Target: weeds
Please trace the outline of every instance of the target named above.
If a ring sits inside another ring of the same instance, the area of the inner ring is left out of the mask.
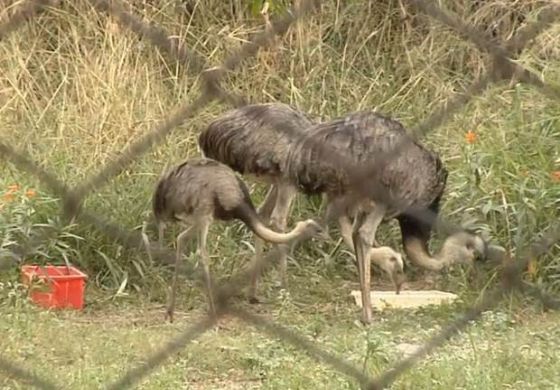
[[[73,2],[48,11],[0,44],[0,132],[3,140],[29,152],[38,162],[51,168],[71,186],[117,154],[133,140],[161,121],[176,105],[194,98],[199,81],[158,49],[83,2]],[[378,109],[412,127],[488,68],[487,58],[451,30],[395,0],[380,2],[324,3],[319,14],[297,27],[227,80],[225,87],[240,92],[255,102],[277,100],[294,105],[324,120],[360,109]],[[560,111],[557,104],[526,85],[496,86],[470,101],[468,105],[424,140],[442,155],[451,173],[441,213],[456,222],[469,223],[510,248],[522,247],[559,217],[560,182],[557,178]],[[216,64],[263,25],[261,1],[225,3],[211,0],[177,8],[170,2],[132,2],[135,11],[144,19],[163,25],[182,44]],[[34,230],[52,231],[60,239],[36,250],[46,258],[71,258],[96,276],[90,280],[113,291],[144,290],[165,283],[166,277],[140,253],[130,253],[109,238],[75,226],[64,226],[52,216],[57,212],[54,202],[35,202],[47,218],[35,220]],[[165,142],[140,158],[104,188],[87,197],[86,206],[129,228],[137,228],[145,219],[155,178],[167,164],[199,154],[194,140],[203,126],[226,108],[214,104],[172,132]],[[461,1],[451,5],[453,11],[494,38],[505,39],[534,19],[542,4],[538,1],[515,2],[514,6],[492,1],[477,6]],[[321,248],[303,247],[296,254],[300,268],[291,267],[298,274],[333,277],[338,274],[351,278],[355,271],[342,254],[345,248],[332,243]],[[535,40],[517,62],[537,71],[549,82],[559,81],[558,25],[554,25]],[[212,253],[219,253],[217,273],[227,274],[245,264],[253,248],[237,245],[248,238],[246,230],[235,227],[220,227]],[[534,266],[528,278],[560,289],[558,249]],[[292,219],[317,213],[317,202],[298,196]],[[380,241],[399,248],[400,241],[393,222],[380,230]],[[26,244],[27,221],[17,237],[5,235],[3,247]],[[262,188],[253,185],[255,203],[262,199]],[[270,2],[269,13],[275,13],[284,2]],[[14,180],[26,180],[20,173],[11,173]],[[1,229],[15,229],[15,220]],[[10,185],[1,175],[0,185]]]
[[[84,239],[72,233],[76,228],[72,225],[63,225],[53,206],[57,203],[57,199],[53,199],[46,196],[38,196],[36,191],[31,188],[25,190],[16,184],[11,184],[5,191],[0,202],[0,208],[2,212],[0,216],[0,251],[2,258],[20,262],[24,260],[43,265],[47,263],[54,264],[62,262],[79,262],[78,241]]]
[[[189,69],[84,2],[63,2],[0,42],[0,137],[53,171],[69,185],[77,184],[166,117],[171,110],[198,94],[199,82]],[[90,275],[90,285],[102,288],[90,290],[84,317],[32,311],[15,271],[0,283],[1,355],[24,360],[51,376],[81,388],[114,376],[162,344],[175,329],[162,324],[160,307],[144,311],[136,300],[163,301],[170,275],[147,259],[143,251],[126,250],[111,238],[59,219],[59,202],[9,164],[0,164],[0,258],[2,264],[75,262]],[[302,24],[227,79],[224,87],[244,94],[251,102],[282,101],[306,110],[319,119],[329,119],[355,110],[374,109],[395,117],[411,129],[486,71],[491,63],[471,43],[399,0],[372,2],[323,2],[321,13]],[[527,85],[492,85],[423,140],[443,157],[450,172],[442,215],[482,232],[514,251],[523,248],[558,219],[560,207],[560,111],[557,104]],[[398,345],[411,348],[437,330],[496,281],[496,264],[453,272],[442,282],[447,288],[462,291],[462,301],[452,306],[401,313],[380,314],[374,330],[368,331],[354,325],[355,309],[348,304],[348,280],[357,281],[346,249],[335,242],[316,247],[306,244],[290,260],[290,291],[263,286],[263,294],[275,301],[271,315],[372,373],[383,372],[397,356]],[[422,361],[422,370],[405,374],[394,388],[553,388],[557,381],[557,317],[497,310],[485,313],[480,322]],[[149,388],[165,388],[185,385],[222,388],[353,388],[354,383],[285,346],[256,334],[250,326],[229,325],[235,340],[225,332],[204,336],[149,379]],[[208,59],[209,67],[216,64],[261,28],[269,16],[287,6],[285,1],[249,1],[206,1],[191,2],[133,1],[130,6],[143,19],[165,27],[180,44]],[[86,198],[87,207],[130,229],[138,229],[148,214],[153,183],[165,166],[199,153],[195,141],[200,129],[226,108],[213,103],[190,121],[174,130],[165,142],[143,155],[109,184]],[[505,40],[536,17],[543,2],[534,0],[505,2],[458,1],[447,5],[464,20],[483,31],[487,38]],[[226,276],[247,264],[253,250],[246,229],[231,225],[213,227],[211,248],[216,276]],[[552,83],[560,82],[559,25],[554,25],[537,38],[516,61]],[[548,255],[529,263],[526,280],[560,292],[559,246]],[[318,201],[300,196],[295,203],[293,220],[317,213]],[[203,306],[201,292],[184,282],[182,296],[189,313]],[[400,239],[393,222],[382,227],[378,240],[399,249]],[[255,203],[263,198],[261,185],[251,186]],[[15,386],[11,378],[1,378],[2,386]],[[3,6],[0,16],[12,12]],[[169,244],[176,231],[169,229]],[[103,303],[103,316],[95,304]],[[61,362],[72,369],[59,370]]]

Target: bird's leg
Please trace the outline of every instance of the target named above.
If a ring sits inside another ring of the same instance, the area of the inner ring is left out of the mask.
[[[326,203],[326,207],[324,213],[324,228],[328,235],[328,226],[330,222],[334,219],[339,220],[340,216],[346,214],[346,210],[343,203],[340,199],[332,199],[327,195],[323,195],[322,204]],[[350,247],[353,248],[353,244],[351,244]],[[349,243],[353,241],[350,240]]]
[[[329,201],[328,197],[324,192],[321,197],[321,203],[319,209],[322,210],[327,210],[327,209],[329,206]]]
[[[277,197],[278,190],[276,185],[271,185],[267,193],[263,202],[257,211],[259,215],[262,219],[263,223],[268,223],[268,219],[269,219],[275,206]]]
[[[342,236],[345,243],[351,248],[353,248],[352,239],[351,240],[352,234],[352,220],[348,214],[344,214],[338,217],[338,221]],[[381,246],[378,242],[374,236],[372,240],[372,245],[375,247],[379,247]]]
[[[158,222],[157,226],[158,228],[158,245],[161,247],[163,247],[163,239],[165,227],[165,223],[163,222]]]
[[[151,250],[151,244],[148,236],[146,232],[147,228],[147,222],[144,222],[142,226],[141,235],[142,240],[144,244],[150,263],[152,263],[153,265],[153,260]]]
[[[350,217],[346,214],[341,214],[338,218],[339,227],[343,240],[348,247],[355,252],[354,244],[352,235],[353,229],[352,223]],[[356,257],[353,262],[358,266]]]
[[[192,233],[193,229],[191,226],[178,235],[177,238],[175,266],[170,295],[169,302],[166,314],[166,318],[168,318],[170,322],[173,322],[173,318],[175,302],[176,298],[176,292],[178,276],[178,270],[180,262],[182,256],[182,252],[183,244]]]
[[[262,272],[262,258],[264,243],[264,241],[256,235],[254,235],[254,241],[255,253],[251,275],[251,285],[250,283],[248,298],[249,302],[254,304],[259,303],[259,301],[256,296],[256,292],[258,287],[258,281],[259,277]],[[277,199],[277,189],[275,185],[272,185],[269,190],[258,212],[260,217],[265,224],[269,224],[270,217]]]
[[[297,190],[292,186],[287,184],[278,185],[278,192],[275,206],[271,216],[271,227],[281,232],[284,232],[287,226],[287,221],[293,200],[297,194]],[[287,259],[290,246],[287,244],[282,244],[277,246],[279,253],[279,267],[281,288],[286,289],[287,287]]]
[[[210,315],[215,316],[216,312],[214,301],[214,297],[209,267],[209,256],[207,250],[207,237],[211,221],[204,221],[202,225],[199,230],[199,247],[201,260],[202,262],[207,291],[208,292],[209,308]]]
[[[287,278],[287,262],[288,254],[290,250],[288,244],[278,244],[279,258],[279,262],[280,284],[281,289],[287,289],[288,285]]]
[[[329,223],[333,215],[333,206],[328,197],[326,194],[322,194],[321,199],[320,211],[321,210],[322,210],[323,216],[323,222],[324,226],[323,227],[325,234],[326,235],[328,235],[328,229]]]
[[[338,217],[338,222],[341,234],[344,242],[350,249],[354,249],[352,237],[352,233],[353,229],[352,224],[350,217],[346,214],[343,214]]]
[[[361,294],[362,306],[362,322],[369,324],[372,316],[371,309],[371,300],[369,294],[369,289],[365,282],[365,267],[364,259],[367,252],[365,249],[363,240],[359,232],[360,227],[364,222],[365,214],[359,212],[354,221],[352,238],[353,238],[354,249],[358,266],[358,270]]]
[[[250,284],[248,297],[249,303],[255,304],[259,303],[256,292],[258,287],[258,280],[260,275],[262,271],[262,255],[263,251],[264,241],[255,235],[255,240],[254,244],[255,248],[255,254],[251,276],[251,284]]]
[[[368,213],[360,212],[355,219],[353,229],[353,239],[360,276],[360,283],[362,298],[362,321],[366,324],[371,323],[372,317],[371,299],[370,295],[371,269],[371,264],[370,249],[375,239],[375,233],[384,216],[385,209],[378,205],[372,212]]]

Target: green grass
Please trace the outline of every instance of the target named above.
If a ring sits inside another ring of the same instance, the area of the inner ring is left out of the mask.
[[[0,139],[22,151],[70,185],[75,185],[118,155],[125,147],[162,122],[169,113],[198,96],[199,78],[142,39],[81,2],[64,3],[61,8],[50,10],[0,42]],[[28,262],[61,262],[64,255],[90,275],[87,311],[83,314],[45,313],[27,306],[5,287],[1,296],[2,356],[10,357],[72,388],[94,388],[119,374],[192,322],[206,305],[198,288],[187,282],[181,285],[181,318],[174,326],[161,322],[170,276],[168,270],[147,260],[144,252],[125,247],[103,233],[81,224],[67,226],[58,218],[59,202],[40,181],[0,156],[0,250],[13,249],[42,238],[24,260]],[[412,129],[489,68],[488,57],[449,29],[407,8],[413,18],[402,21],[399,1],[378,2],[329,2],[320,12],[292,28],[288,34],[231,74],[223,85],[255,102],[282,101],[324,120],[362,109],[379,109]],[[470,224],[487,231],[498,242],[518,254],[559,219],[560,182],[551,174],[560,169],[560,110],[558,103],[529,84],[503,84],[491,86],[422,140],[440,154],[450,172],[442,213],[450,222]],[[339,242],[305,244],[295,252],[289,266],[290,294],[281,296],[273,286],[274,276],[266,277],[261,293],[269,303],[256,309],[341,354],[370,373],[379,373],[397,358],[395,343],[419,343],[456,315],[458,308],[382,314],[368,331],[355,323],[360,313],[347,299],[351,287],[356,288],[356,271]],[[557,351],[557,314],[541,314],[534,303],[523,301],[499,309],[400,379],[394,388],[553,388],[559,377],[551,356]],[[144,387],[231,388],[353,388],[357,385],[282,343],[268,339],[251,327],[228,319],[225,328],[205,334],[144,382]],[[205,124],[228,108],[215,102],[170,133],[163,143],[151,149],[86,199],[85,206],[128,229],[138,229],[148,214],[154,181],[165,166],[199,154],[195,139]],[[251,16],[241,6],[247,3],[209,0],[197,3],[190,14],[178,11],[170,1],[134,8],[145,20],[161,24],[183,44],[207,58],[210,67],[218,64],[262,27],[262,18]],[[212,226],[210,244],[213,274],[223,280],[248,264],[253,254],[251,235],[239,223]],[[497,36],[506,40],[519,25],[513,14],[525,11],[528,22],[536,20],[540,2],[490,2],[474,11],[465,0],[448,5],[467,22],[486,29],[490,20],[499,20]],[[560,84],[560,27],[557,23],[533,41],[518,61],[550,83]],[[471,270],[455,270],[437,280],[436,287],[456,292],[469,304],[497,281],[494,264]],[[560,247],[556,245],[525,278],[553,293],[560,291]],[[297,197],[290,223],[316,214],[319,200]],[[395,222],[380,227],[378,241],[402,249]],[[263,198],[264,187],[250,183],[255,204]],[[4,286],[19,277],[13,268],[0,276]],[[426,284],[411,266],[409,274],[419,288]],[[13,182],[22,186],[13,199],[5,193]],[[464,139],[469,129],[478,135],[471,146]],[[3,387],[18,387],[10,378],[1,377]],[[23,193],[31,187],[39,194],[28,200]],[[169,229],[166,239],[171,244],[176,229]],[[387,284],[376,272],[375,284]],[[0,17],[12,11],[0,7]]]
[[[173,338],[198,321],[203,314],[202,308],[184,311],[186,301],[182,298],[175,322],[170,324],[163,321],[164,306],[151,303],[119,299],[109,303],[94,291],[90,291],[88,306],[83,313],[43,311],[29,305],[16,293],[0,310],[0,326],[3,336],[0,342],[0,353],[4,358],[21,365],[66,388],[94,389],[118,378],[127,370],[145,361],[148,355],[162,348]],[[480,321],[473,324],[399,378],[391,389],[528,389],[558,389],[560,375],[558,371],[559,345],[558,313],[543,313],[534,307],[522,308],[516,298],[485,314]],[[217,328],[213,328],[169,358],[140,384],[139,388],[148,389],[182,388],[189,389],[308,389],[358,389],[358,382],[339,373],[332,367],[314,360],[298,348],[234,317],[224,317]],[[307,287],[302,279],[294,278],[292,294],[286,295],[276,291],[267,304],[251,308],[263,317],[295,331],[321,348],[343,357],[359,369],[370,375],[380,374],[403,356],[399,346],[405,344],[420,345],[458,315],[467,304],[461,303],[412,311],[387,311],[375,314],[374,324],[368,330],[355,321],[359,310],[348,297],[349,287],[346,283],[330,289]],[[4,389],[28,388],[11,377],[2,375],[0,385]]]
[[[47,12],[4,40],[0,46],[0,91],[0,133],[3,141],[23,151],[70,185],[77,184],[113,159],[122,149],[156,126],[180,104],[194,100],[199,88],[198,79],[146,42],[80,1]],[[353,2],[341,7],[324,6],[319,16],[312,16],[290,30],[289,34],[249,60],[225,82],[225,87],[238,91],[254,102],[277,100],[290,103],[324,120],[358,109],[379,109],[413,128],[487,69],[487,57],[447,28],[427,18],[415,15],[412,25],[400,23],[400,9],[395,1],[376,5]],[[456,223],[472,222],[511,250],[525,246],[558,219],[560,184],[550,174],[560,169],[560,111],[556,102],[529,85],[501,85],[490,87],[423,140],[441,155],[451,173],[441,213]],[[149,212],[154,181],[165,166],[199,154],[195,140],[201,128],[227,108],[214,103],[173,131],[162,143],[140,156],[118,176],[88,196],[84,206],[130,229],[138,228]],[[237,9],[236,17],[218,17],[221,3],[200,4],[190,16],[164,3],[135,10],[146,19],[161,24],[188,46],[216,65],[263,23]],[[85,239],[72,244],[74,261],[95,275],[99,284],[109,289],[118,289],[125,279],[138,290],[146,288],[158,274],[141,254],[130,252],[102,233],[78,224],[71,232]],[[555,43],[560,31],[556,24],[536,39],[518,61],[552,83],[559,82],[560,54]],[[214,250],[233,258],[250,247],[237,245],[238,239],[248,239],[247,232],[236,224],[214,230],[219,234]],[[4,187],[15,182],[36,188],[48,201],[53,200],[44,185],[9,163],[1,166],[0,185]],[[489,18],[518,10],[496,4],[471,12],[468,7],[455,9],[468,21],[483,28]],[[537,281],[559,290],[560,281],[555,275],[560,269],[555,252],[543,258],[534,276]],[[316,214],[318,202],[298,197],[290,222]],[[401,248],[394,222],[380,229],[380,241]],[[55,203],[34,212],[33,222],[45,223],[45,216],[57,212]],[[517,25],[503,22],[498,32],[505,39]],[[534,21],[538,10],[532,2],[527,2],[527,21]],[[478,135],[477,143],[467,146],[464,134],[470,129]],[[255,203],[262,199],[263,187],[252,185]],[[317,257],[317,251],[309,245],[303,247],[304,256]],[[225,270],[218,264],[218,270],[227,272],[239,264],[228,259]],[[333,243],[323,248],[326,253],[334,252]],[[318,273],[323,266],[319,261],[314,261]]]

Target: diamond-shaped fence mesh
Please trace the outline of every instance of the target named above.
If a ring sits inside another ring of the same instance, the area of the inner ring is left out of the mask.
[[[264,30],[225,59],[221,66],[209,68],[205,59],[169,38],[170,34],[162,28],[147,23],[129,11],[121,1],[103,0],[91,0],[89,4],[100,12],[110,14],[125,27],[147,39],[161,50],[188,67],[189,71],[200,76],[203,86],[197,98],[172,112],[163,123],[133,142],[115,158],[74,188],[70,188],[47,169],[40,166],[24,153],[0,141],[0,158],[12,163],[19,169],[37,177],[57,196],[61,198],[63,215],[115,239],[124,246],[137,250],[143,242],[140,234],[126,229],[81,207],[84,199],[95,190],[106,184],[152,147],[162,142],[173,129],[191,118],[209,103],[216,100],[235,106],[243,106],[247,100],[223,89],[220,83],[225,75],[241,65],[244,60],[256,54],[260,48],[268,45],[275,37],[285,34],[292,25],[309,14],[321,12],[319,1],[301,0]],[[129,387],[137,383],[166,361],[172,355],[215,325],[220,316],[231,315],[253,325],[272,337],[276,337],[301,349],[318,361],[328,364],[341,373],[355,379],[364,389],[384,389],[434,349],[442,345],[485,311],[497,304],[505,292],[517,290],[540,299],[547,308],[560,308],[560,302],[539,289],[524,282],[520,276],[530,260],[547,253],[560,239],[560,224],[554,228],[547,232],[529,248],[518,248],[517,253],[524,253],[517,260],[508,262],[502,271],[503,285],[484,296],[482,300],[428,341],[424,346],[377,377],[370,376],[344,359],[325,350],[292,330],[258,315],[236,307],[228,299],[245,286],[253,270],[249,269],[234,275],[226,284],[214,286],[218,317],[205,316],[150,356],[146,356],[144,363],[130,370],[108,387],[113,389]],[[560,87],[544,83],[538,75],[515,61],[531,41],[557,20],[560,13],[560,5],[550,4],[540,13],[537,21],[520,30],[506,42],[500,42],[441,8],[433,1],[411,0],[406,2],[437,21],[451,28],[491,58],[491,64],[486,72],[475,80],[465,91],[449,101],[412,130],[412,136],[419,138],[443,123],[454,113],[463,108],[471,98],[482,93],[491,83],[518,82],[531,84],[553,99],[560,98]],[[380,186],[372,179],[380,165],[399,153],[399,145],[387,155],[376,156],[375,162],[367,166],[355,166],[347,156],[338,155],[326,145],[320,145],[328,156],[352,173],[353,192],[359,197],[375,196],[389,204],[397,202],[388,193],[380,193]],[[61,1],[34,1],[22,2],[0,25],[0,45],[8,35],[17,33],[17,29],[51,7],[57,7]],[[46,389],[58,387],[0,356],[0,369],[23,383]],[[162,247],[151,247],[151,256],[169,264],[175,257],[174,253]],[[5,267],[14,258],[23,258],[26,252],[24,247],[21,253],[14,253],[12,257],[0,259]],[[264,270],[275,256],[273,252],[256,265]],[[447,222],[437,220],[444,231],[453,231],[456,227]],[[200,278],[199,273],[190,267],[185,271],[193,281]],[[425,213],[417,217],[432,220],[438,216]]]

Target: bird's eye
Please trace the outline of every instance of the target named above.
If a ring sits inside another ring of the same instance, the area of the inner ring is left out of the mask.
[[[397,261],[396,257],[392,256],[390,259],[391,262],[396,262]]]

